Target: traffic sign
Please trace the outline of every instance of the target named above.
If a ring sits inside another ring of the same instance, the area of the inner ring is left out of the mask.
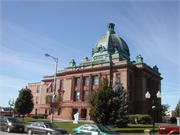
[[[57,108],[57,103],[53,102],[51,104],[52,109],[53,108]]]

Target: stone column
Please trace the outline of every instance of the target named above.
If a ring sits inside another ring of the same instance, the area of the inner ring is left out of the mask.
[[[177,126],[180,126],[180,117],[176,117],[177,121]]]
[[[90,74],[89,77],[89,95],[92,91],[92,74]]]
[[[74,101],[74,97],[75,87],[75,77],[73,75],[72,79],[71,90],[71,100]]]
[[[80,77],[80,101],[84,100],[83,99],[83,90],[84,86],[83,88],[84,80],[82,74]]]
[[[151,130],[147,129],[145,131],[144,129],[145,135],[150,135],[151,134]]]

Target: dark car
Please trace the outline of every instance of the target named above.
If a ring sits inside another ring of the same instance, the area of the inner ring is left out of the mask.
[[[24,125],[17,119],[12,117],[0,116],[1,122],[0,126],[1,130],[3,130],[9,132],[24,132]]]
[[[26,125],[25,130],[26,133],[27,131],[28,135],[37,134],[51,135],[56,134],[69,134],[68,131],[67,131],[63,129],[58,128],[55,124],[48,122],[35,122],[30,125]]]
[[[79,134],[86,135],[108,135],[112,134],[111,135],[113,134],[114,135],[119,133],[110,130],[109,128],[102,125],[89,124],[85,124],[76,128],[73,128],[72,131],[72,135],[81,135]]]

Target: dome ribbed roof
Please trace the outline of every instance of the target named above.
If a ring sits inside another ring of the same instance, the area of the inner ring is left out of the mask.
[[[108,30],[106,35],[104,35],[101,37],[99,39],[96,43],[94,50],[94,51],[94,55],[92,56],[97,55],[96,52],[97,53],[101,51],[101,49],[102,47],[102,50],[106,50],[111,55],[117,53],[117,50],[122,57],[129,60],[130,52],[128,46],[124,40],[117,35],[115,33],[114,28],[115,24],[113,23],[108,23]]]

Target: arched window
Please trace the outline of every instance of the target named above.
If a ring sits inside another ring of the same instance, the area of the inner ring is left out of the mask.
[[[114,47],[114,51],[117,51],[118,50],[117,47]]]
[[[99,49],[99,52],[102,52],[103,50],[101,46]]]

